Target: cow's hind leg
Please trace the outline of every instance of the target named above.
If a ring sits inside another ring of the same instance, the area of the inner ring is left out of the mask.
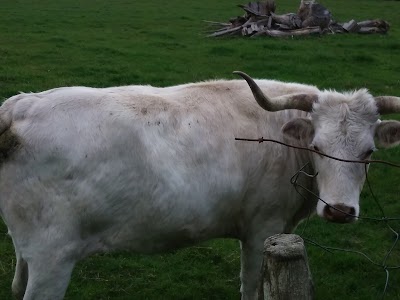
[[[49,249],[47,255],[37,256],[31,258],[27,260],[28,264],[29,275],[24,300],[52,300],[63,299],[68,286],[73,269],[76,261],[70,258],[66,258],[62,253]]]
[[[21,257],[20,253],[16,250],[16,267],[14,276],[12,284],[12,290],[13,294],[16,299],[23,299],[26,289],[28,278],[28,266],[26,261]]]

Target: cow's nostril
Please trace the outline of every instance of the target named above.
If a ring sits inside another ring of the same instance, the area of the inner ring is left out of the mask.
[[[324,216],[328,217],[326,216],[330,217],[332,216],[332,212],[331,208],[332,210],[331,206],[327,205],[325,205],[324,212]]]
[[[355,216],[355,208],[353,207],[351,207],[349,213],[351,216]]]

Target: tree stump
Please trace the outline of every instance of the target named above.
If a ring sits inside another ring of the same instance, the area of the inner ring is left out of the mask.
[[[307,256],[303,240],[300,236],[293,234],[279,234],[268,238],[264,244],[264,262],[262,272],[262,284],[259,290],[259,300],[309,300],[313,299],[313,284],[310,269],[309,269]]]

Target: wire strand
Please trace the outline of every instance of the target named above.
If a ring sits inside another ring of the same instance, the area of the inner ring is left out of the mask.
[[[328,155],[322,152],[312,149],[305,147],[297,146],[285,143],[285,142],[280,141],[272,139],[265,139],[262,137],[258,139],[236,138],[235,139],[235,140],[242,141],[259,142],[257,143],[267,142],[271,142],[275,143],[291,148],[313,152],[328,158],[339,161],[351,163],[360,163],[364,164],[377,163],[384,164],[398,168],[400,168],[400,164],[390,162],[381,160],[353,160],[343,159]]]

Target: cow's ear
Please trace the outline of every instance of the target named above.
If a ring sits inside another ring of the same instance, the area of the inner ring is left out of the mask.
[[[383,148],[392,147],[397,145],[400,144],[400,122],[398,121],[381,121],[377,126],[375,133],[375,140],[378,146]]]
[[[314,129],[310,119],[303,118],[297,118],[290,121],[283,125],[282,130],[284,136],[297,140],[303,140],[307,141],[311,140],[314,134]]]

